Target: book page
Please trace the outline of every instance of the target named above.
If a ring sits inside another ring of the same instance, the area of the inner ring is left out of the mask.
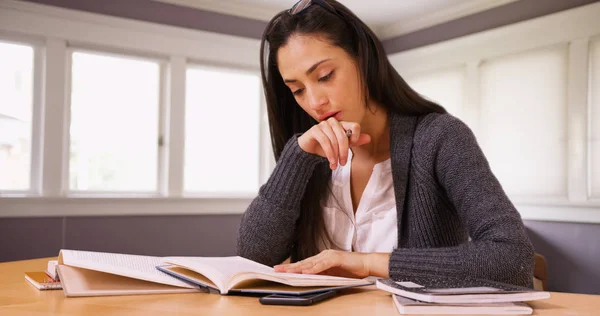
[[[236,274],[251,272],[262,273],[274,273],[273,268],[252,261],[238,256],[232,257],[170,257],[164,258],[164,262],[184,267],[201,274],[210,279],[223,293],[225,289],[227,281]]]
[[[196,288],[189,284],[170,276],[163,272],[156,269],[156,266],[163,264],[162,258],[160,257],[123,254],[83,251],[69,250],[61,250],[59,259],[62,264],[128,277],[143,280],[180,287],[189,288]]]
[[[223,294],[227,293],[228,289],[240,282],[251,279],[262,279],[294,286],[332,286],[357,285],[370,283],[371,282],[359,279],[344,278],[335,276],[286,273],[275,272],[273,268],[258,263],[242,257],[237,256],[235,257],[172,257],[164,258],[165,262],[187,268],[198,273],[202,274],[214,282]]]
[[[281,278],[313,280],[333,280],[337,281],[348,280],[355,280],[352,279],[334,276],[307,274],[287,273],[275,272],[273,268],[236,255],[235,257],[170,257],[164,258],[165,262],[182,266],[194,270],[199,270],[195,272],[204,274],[209,277],[211,277],[205,274],[216,274],[219,279],[229,279],[239,274],[250,273],[254,273],[267,275],[271,275]],[[203,272],[211,269],[211,273]]]

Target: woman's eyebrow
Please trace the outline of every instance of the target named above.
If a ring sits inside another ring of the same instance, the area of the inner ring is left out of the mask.
[[[306,75],[310,75],[319,65],[332,59],[328,58],[318,62],[313,65],[306,71]],[[292,83],[298,81],[294,79],[285,79],[284,82],[287,83]]]

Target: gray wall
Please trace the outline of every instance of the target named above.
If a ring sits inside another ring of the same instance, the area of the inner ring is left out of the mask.
[[[383,42],[386,52],[390,54],[451,39],[495,28],[520,22],[599,1],[597,0],[520,0],[451,21],[394,38],[387,40]]]
[[[226,15],[208,11],[159,2],[146,0],[23,0],[25,1],[102,14],[168,25],[253,38],[260,38],[267,23],[262,21]],[[383,41],[386,52],[390,54],[463,36],[519,22],[595,2],[600,0],[521,0],[455,20]]]
[[[61,248],[162,256],[176,255],[203,256],[227,256],[235,254],[235,240],[241,215],[200,215],[198,216],[150,216],[98,217],[38,218],[0,218],[0,262],[52,256],[56,256]],[[547,258],[549,275],[548,287],[552,291],[600,294],[600,225],[593,224],[560,223],[533,221],[525,221],[529,235],[537,252],[543,254]]]
[[[163,256],[175,255],[218,256],[235,255],[235,241],[241,215],[199,215],[197,216],[134,216],[43,218],[0,218],[0,262],[52,256],[57,256],[60,248],[71,249]]]
[[[260,38],[267,22],[233,16],[197,9],[160,2],[147,0],[30,0],[24,0],[24,1],[50,5],[71,9],[126,18],[174,26],[232,35],[253,38]]]
[[[548,286],[550,290],[556,291],[600,294],[600,225],[596,224],[566,223],[534,221],[525,221],[529,236],[537,252],[545,256],[548,263]]]

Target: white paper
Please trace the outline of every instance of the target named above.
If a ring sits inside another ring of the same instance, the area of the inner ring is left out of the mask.
[[[61,250],[62,259],[64,264],[118,275],[180,287],[193,288],[195,286],[190,285],[156,269],[156,266],[164,264],[161,257],[108,253],[83,251],[65,250]]]

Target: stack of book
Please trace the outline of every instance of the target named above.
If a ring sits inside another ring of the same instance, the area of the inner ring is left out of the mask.
[[[376,283],[377,288],[392,293],[393,302],[401,314],[493,314],[516,315],[532,315],[533,309],[523,302],[550,298],[550,293],[493,281],[469,278],[445,278],[429,277],[416,280],[398,282],[388,279],[378,279]]]

